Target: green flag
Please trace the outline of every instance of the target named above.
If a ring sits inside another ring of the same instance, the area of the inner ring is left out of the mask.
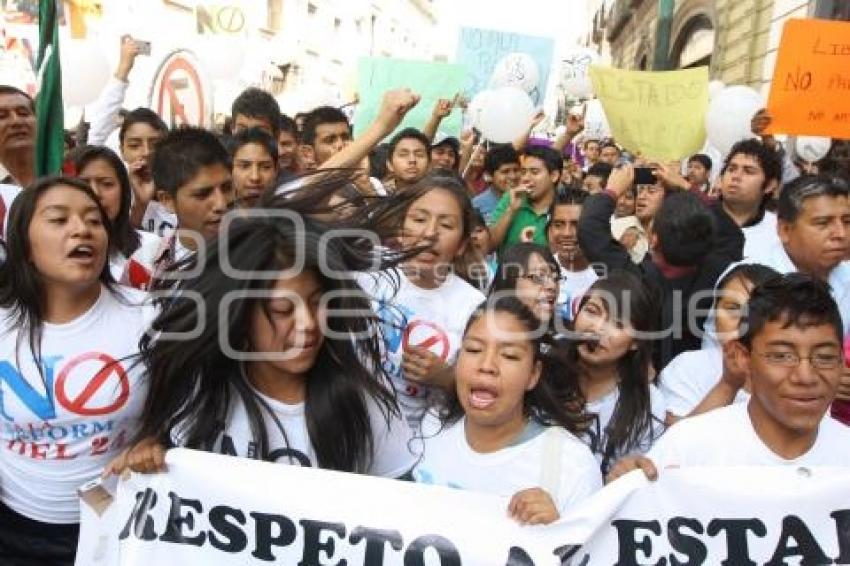
[[[64,125],[58,26],[58,11],[57,0],[39,0],[39,49],[37,63],[39,90],[36,101],[37,126],[35,176],[58,174],[61,170],[64,147]]]

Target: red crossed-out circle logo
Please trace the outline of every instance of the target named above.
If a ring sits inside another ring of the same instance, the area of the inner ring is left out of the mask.
[[[444,363],[449,355],[449,341],[447,336],[443,330],[437,325],[428,321],[414,321],[405,328],[402,339],[404,348],[413,347],[428,349],[438,356]],[[430,350],[434,345],[439,345],[438,351]]]
[[[125,405],[130,393],[129,379],[125,370],[121,364],[106,354],[95,352],[88,352],[71,359],[58,374],[55,387],[57,400],[64,407],[73,413],[85,416],[95,416],[113,413]],[[89,370],[95,365],[87,362],[102,362],[103,366],[92,375]],[[96,396],[102,392],[108,401],[95,401]],[[81,365],[87,369],[78,369]]]

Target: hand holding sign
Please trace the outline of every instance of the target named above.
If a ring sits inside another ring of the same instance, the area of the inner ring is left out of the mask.
[[[605,480],[606,485],[635,470],[642,470],[648,479],[653,481],[658,479],[658,473],[654,463],[650,459],[643,456],[627,456],[620,459],[611,469]]]
[[[415,346],[408,346],[404,348],[402,360],[402,367],[405,379],[427,385],[437,386],[444,388],[450,387],[453,383],[446,383],[446,371],[448,367],[439,356],[431,352],[426,348]]]
[[[529,488],[516,493],[511,499],[508,510],[509,516],[516,520],[522,525],[545,525],[556,521],[561,517],[550,495],[543,488]]]
[[[124,451],[110,462],[105,468],[101,477],[105,478],[111,475],[120,476],[127,470],[139,473],[154,473],[167,471],[165,463],[165,447],[154,438],[145,438],[134,446]]]

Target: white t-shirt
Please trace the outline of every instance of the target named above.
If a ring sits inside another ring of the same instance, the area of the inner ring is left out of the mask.
[[[829,273],[828,282],[831,289],[831,293],[837,304],[842,318],[845,336],[850,330],[850,261],[842,261]],[[760,264],[773,268],[781,274],[793,273],[799,271],[779,241],[766,252],[763,258],[759,259]]]
[[[12,204],[22,189],[19,186],[11,184],[0,184],[0,239],[6,240],[6,231],[8,219],[8,214]]]
[[[742,228],[745,240],[743,251],[743,259],[759,260],[764,257],[777,244],[781,245],[777,231],[777,219],[775,214],[769,211],[765,211],[763,219],[758,224],[751,226]]]
[[[723,372],[723,357],[722,350],[716,346],[699,350],[685,351],[676,356],[662,371],[659,377],[660,389],[665,401],[667,412],[679,417],[685,417],[693,411],[719,381]],[[744,403],[749,400],[750,394],[741,388],[736,395],[733,403]]]
[[[381,322],[381,330],[384,343],[384,369],[391,378],[399,397],[400,404],[414,429],[427,408],[429,388],[421,384],[405,381],[402,368],[402,359],[405,345],[426,347],[448,365],[453,363],[459,348],[465,327],[471,314],[484,299],[482,293],[454,274],[450,274],[440,287],[433,289],[425,289],[415,286],[400,270],[396,269],[378,274],[359,274],[358,281],[364,290],[375,302],[374,308]],[[400,287],[395,295],[394,283]]]
[[[317,458],[308,434],[304,403],[286,404],[255,391],[259,398],[268,404],[281,426],[262,408],[268,436],[268,461],[312,467],[317,467]],[[366,397],[366,404],[369,414],[374,443],[372,464],[369,475],[397,478],[402,476],[413,468],[416,458],[410,449],[411,430],[401,417],[392,416],[389,425],[376,401]],[[216,442],[213,451],[241,457],[260,459],[259,440],[253,437],[245,405],[236,392],[232,391],[232,401],[224,435]]]
[[[139,341],[155,312],[151,306],[142,306],[146,295],[134,290],[121,289],[121,299],[104,289],[93,307],[73,321],[63,324],[44,323],[41,350],[43,378],[37,370],[28,347],[21,347],[16,358],[16,340],[21,329],[7,326],[0,337],[0,411],[3,417],[0,427],[0,499],[17,513],[38,521],[57,524],[68,524],[80,521],[77,488],[98,477],[103,467],[124,448],[138,430],[138,419],[148,388],[142,379],[143,369],[131,357],[137,354]]]
[[[146,286],[132,284],[134,280],[128,276],[127,272],[129,259],[118,251],[109,258],[110,268],[113,278],[121,284],[144,290]],[[141,230],[137,230],[140,240],[140,246],[133,252],[132,257],[136,257],[137,254],[152,255],[163,245],[163,239],[154,233]]]
[[[178,220],[176,214],[172,213],[163,205],[157,201],[151,201],[147,207],[142,222],[142,229],[149,232],[152,232],[160,236],[164,236],[173,231],[178,226]]]
[[[414,471],[414,479],[420,483],[437,485],[510,497],[522,490],[539,487],[548,492],[562,514],[601,488],[602,479],[597,462],[586,446],[567,431],[559,427],[548,427],[528,440],[491,453],[479,453],[471,448],[465,437],[465,418],[441,430],[440,420],[431,412],[422,420],[423,454]]]
[[[815,444],[808,452],[793,460],[787,460],[776,454],[764,444],[755,431],[748,413],[748,403],[738,403],[679,421],[668,430],[647,455],[659,470],[671,466],[730,466],[773,465],[824,466],[850,466],[848,451],[850,444],[850,429],[827,415],[821,423]]]
[[[650,405],[652,417],[651,426],[645,430],[638,444],[625,451],[617,451],[612,454],[606,454],[605,447],[608,440],[607,429],[614,414],[620,395],[620,389],[616,388],[602,398],[586,403],[587,414],[593,418],[589,430],[584,432],[580,437],[585,441],[596,458],[602,471],[603,475],[607,475],[611,467],[623,456],[646,453],[663,432],[665,428],[666,408],[663,396],[655,386],[650,383]]]
[[[556,261],[558,261],[561,271],[561,276],[559,284],[559,296],[557,302],[558,308],[563,319],[569,321],[574,320],[580,301],[588,289],[599,277],[593,268],[589,266],[581,271],[573,271],[567,270],[556,256]]]

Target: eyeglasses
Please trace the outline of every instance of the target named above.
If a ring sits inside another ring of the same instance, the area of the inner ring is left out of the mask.
[[[769,364],[787,368],[797,368],[803,360],[808,360],[811,366],[817,369],[825,370],[836,369],[841,363],[841,355],[834,353],[816,353],[810,356],[800,356],[793,352],[766,352],[758,354]]]
[[[552,273],[537,273],[535,274],[526,274],[521,276],[521,278],[526,279],[537,285],[541,286],[546,284],[547,282],[556,283],[559,279],[557,275]]]

